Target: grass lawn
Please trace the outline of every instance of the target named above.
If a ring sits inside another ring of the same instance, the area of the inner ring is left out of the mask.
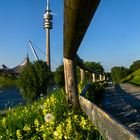
[[[138,69],[138,70],[128,76],[122,80],[122,82],[126,82],[131,83],[135,85],[140,86],[140,69]]]

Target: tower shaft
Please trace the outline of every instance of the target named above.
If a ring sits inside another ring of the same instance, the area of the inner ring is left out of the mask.
[[[49,70],[51,70],[51,66],[50,55],[50,30],[48,29],[46,29],[46,60],[48,67]]]
[[[44,28],[46,31],[46,60],[48,67],[49,70],[51,70],[51,66],[50,55],[50,29],[52,29],[52,22],[53,16],[51,14],[50,6],[50,2],[51,1],[47,0],[47,6],[44,16]]]

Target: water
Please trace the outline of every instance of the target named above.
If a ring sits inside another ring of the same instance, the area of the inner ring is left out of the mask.
[[[15,86],[0,86],[0,110],[11,108],[17,106],[15,105],[24,104],[24,101],[20,93],[20,90]]]

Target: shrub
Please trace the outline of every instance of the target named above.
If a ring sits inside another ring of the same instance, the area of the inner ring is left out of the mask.
[[[65,66],[61,65],[56,69],[54,76],[54,79],[58,86],[60,87],[64,87],[65,85],[64,72],[64,67]]]
[[[46,62],[41,61],[37,61],[35,62],[34,63],[34,64],[29,63],[22,73],[20,75],[18,82],[19,86],[21,90],[21,93],[23,97],[26,101],[30,102],[34,100],[39,97],[40,94],[46,95],[47,93],[47,89],[49,81],[50,81],[51,73],[48,69],[48,67],[46,63]]]
[[[132,73],[139,69],[140,69],[140,60],[135,60],[137,61],[134,61],[132,65],[131,65],[129,69],[130,71],[130,73]]]
[[[122,66],[123,67],[113,67],[111,70],[111,77],[114,82],[119,83],[120,83],[123,78],[127,76],[128,76],[129,72],[130,71],[126,68]]]
[[[97,83],[95,83],[91,84],[87,92],[86,93],[86,98],[95,103],[99,103],[101,99],[102,95],[102,92],[103,94],[105,87],[108,85],[106,83],[102,82],[103,83],[99,82]]]
[[[97,83],[93,83],[91,84],[90,82],[90,85],[85,95],[86,98],[91,101],[95,103],[98,103],[100,100],[102,96],[101,94],[104,92],[105,88],[106,86],[107,88],[107,83],[105,82],[95,82]],[[84,82],[80,82],[78,86],[79,93],[81,93],[84,88],[84,87],[87,83],[85,80]]]

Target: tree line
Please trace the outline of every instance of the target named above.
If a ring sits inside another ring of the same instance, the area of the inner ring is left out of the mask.
[[[21,93],[23,97],[26,101],[31,102],[35,100],[41,96],[42,94],[43,96],[47,95],[47,92],[48,88],[54,85],[56,85],[60,88],[63,88],[63,90],[65,86],[64,71],[64,66],[63,64],[57,67],[55,71],[53,72],[49,71],[48,67],[46,63],[40,60],[33,63],[31,63],[29,62],[26,67],[23,71],[18,78],[18,85],[21,90]],[[85,65],[92,69],[96,70],[98,72],[103,73],[104,71],[104,69],[102,65],[98,62],[85,62]],[[91,74],[89,72],[85,71],[85,74],[84,79],[87,83],[91,78]],[[78,84],[80,81],[80,70],[77,66],[77,68]],[[97,80],[99,77],[97,74],[96,76]]]
[[[134,72],[139,69],[140,69],[140,60],[137,60],[133,62],[132,65],[131,64],[129,68],[127,68],[123,66],[116,66],[111,69],[111,77],[114,82],[119,83],[120,83],[122,79]]]

